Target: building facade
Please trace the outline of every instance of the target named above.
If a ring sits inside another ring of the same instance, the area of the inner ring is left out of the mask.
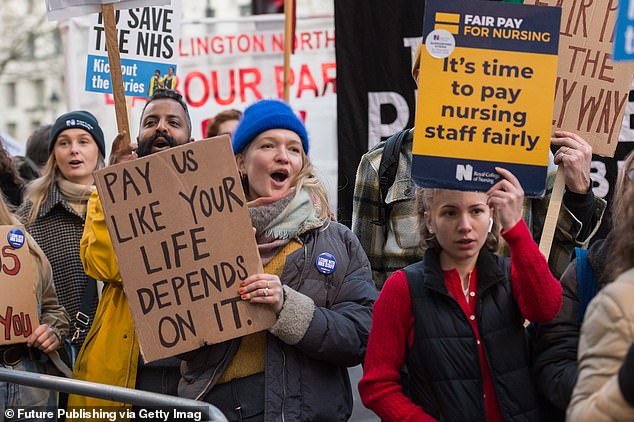
[[[41,125],[51,123],[59,114],[68,111],[68,103],[65,97],[65,84],[72,83],[83,89],[84,80],[70,80],[65,79],[62,31],[58,22],[47,22],[45,2],[41,0],[14,1],[10,0],[0,0],[0,19],[3,23],[0,27],[0,88],[2,108],[0,115],[0,132],[24,144],[32,131]],[[183,20],[188,21],[206,17],[230,19],[251,15],[253,0],[182,0]],[[302,0],[297,3],[297,16],[334,14],[333,0]]]

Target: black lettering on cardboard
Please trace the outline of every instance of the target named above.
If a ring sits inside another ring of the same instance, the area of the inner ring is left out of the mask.
[[[225,305],[230,304],[232,309],[232,312],[234,319],[235,328],[238,329],[242,328],[242,325],[239,312],[238,304],[241,300],[242,299],[238,296],[233,298],[223,300],[220,302],[221,306]]]
[[[114,193],[112,188],[118,177],[116,173],[112,172],[111,172],[104,174],[103,178],[105,183],[106,188],[108,192],[110,199],[110,200],[114,205],[116,202],[114,194]]]
[[[139,300],[143,314],[146,315],[151,311],[154,305],[154,296],[151,289],[145,287],[137,289],[137,296]]]
[[[216,319],[217,324],[220,332],[222,332],[224,329],[222,322],[221,314],[220,313],[218,303],[214,303],[213,306],[214,312]]]

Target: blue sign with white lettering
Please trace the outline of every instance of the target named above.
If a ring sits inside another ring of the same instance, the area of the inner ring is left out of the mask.
[[[614,43],[613,60],[617,61],[634,60],[634,0],[624,0],[619,2]]]
[[[172,68],[172,72],[176,78],[177,66],[172,64],[128,59],[121,58],[122,75],[125,95],[137,97],[149,97],[155,88],[165,88],[165,77],[170,74],[170,68]],[[112,87],[108,57],[96,55],[88,55],[87,62],[85,90],[91,92],[112,93]],[[157,86],[152,87],[153,83]]]

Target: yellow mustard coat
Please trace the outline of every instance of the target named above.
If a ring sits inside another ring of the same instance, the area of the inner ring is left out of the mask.
[[[131,388],[135,388],[139,349],[127,298],[124,292],[118,265],[107,228],[105,218],[97,192],[96,190],[89,199],[84,231],[81,241],[80,255],[86,273],[93,278],[104,282],[104,288],[91,329],[79,353],[73,371],[73,378],[83,380]],[[132,406],[83,396],[70,395],[68,408],[83,406],[107,406],[109,411],[121,410]]]

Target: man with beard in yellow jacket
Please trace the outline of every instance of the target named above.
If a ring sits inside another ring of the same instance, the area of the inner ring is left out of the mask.
[[[105,284],[92,327],[78,355],[72,378],[117,386],[175,395],[179,376],[179,362],[176,358],[166,359],[145,365],[140,358],[139,347],[127,299],[99,197],[95,190],[89,200],[84,232],[81,241],[80,255],[86,273],[95,279],[102,280]],[[142,114],[139,133],[137,138],[138,146],[122,145],[123,135],[119,134],[113,144],[110,162],[112,164],[144,156],[193,141],[191,137],[191,122],[187,107],[180,94],[173,91],[158,89],[146,104]],[[110,412],[128,409],[130,405],[71,394],[68,406],[69,410],[80,407],[101,408]]]

